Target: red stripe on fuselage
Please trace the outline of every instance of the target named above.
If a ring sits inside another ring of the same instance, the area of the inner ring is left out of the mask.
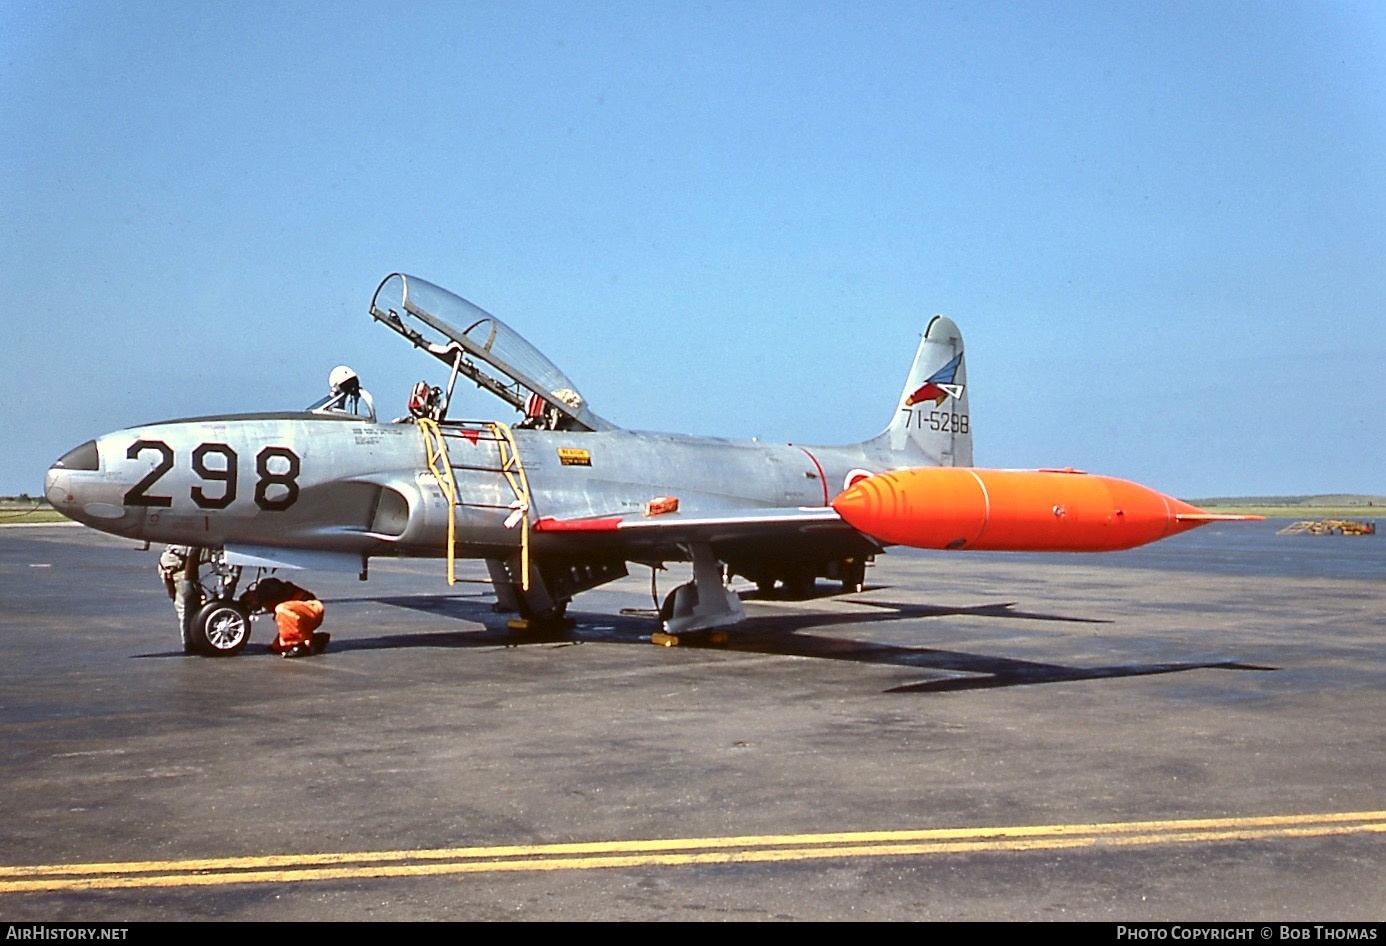
[[[810,459],[813,463],[817,471],[818,477],[823,489],[823,506],[829,505],[829,495],[827,482],[823,468],[815,456],[807,448],[799,447]]]

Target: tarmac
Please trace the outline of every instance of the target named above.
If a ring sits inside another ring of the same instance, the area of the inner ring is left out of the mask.
[[[655,647],[649,570],[576,598],[573,629],[538,637],[509,632],[476,562],[449,588],[442,561],[372,561],[370,581],[316,572],[290,575],[324,599],[332,645],[324,656],[288,661],[267,653],[271,623],[261,618],[243,656],[218,660],[182,656],[171,606],[155,573],[157,551],[77,527],[0,528],[0,919],[11,922],[193,920],[815,920],[1381,921],[1386,918],[1386,545],[1381,538],[1277,537],[1273,523],[1215,525],[1136,551],[1095,556],[896,552],[879,557],[861,594],[789,601],[744,594],[749,619],[718,643]],[[676,564],[656,577],[660,597],[690,572]]]

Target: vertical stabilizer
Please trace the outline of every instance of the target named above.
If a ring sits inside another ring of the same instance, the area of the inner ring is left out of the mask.
[[[955,323],[940,314],[931,320],[921,341],[910,373],[889,426],[874,442],[883,443],[906,464],[925,466],[971,466],[973,462],[972,439],[962,335]]]

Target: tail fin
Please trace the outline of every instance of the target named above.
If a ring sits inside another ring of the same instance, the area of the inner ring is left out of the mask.
[[[931,320],[921,341],[894,417],[888,427],[874,442],[887,446],[892,453],[904,454],[913,465],[970,467],[974,463],[962,336],[955,323],[940,314]]]

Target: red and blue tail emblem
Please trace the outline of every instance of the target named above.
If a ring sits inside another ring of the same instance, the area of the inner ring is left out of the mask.
[[[949,397],[960,398],[964,389],[964,385],[954,383],[955,378],[963,357],[961,352],[942,368],[929,377],[922,386],[909,395],[905,402],[905,409],[932,399],[937,407]]]

